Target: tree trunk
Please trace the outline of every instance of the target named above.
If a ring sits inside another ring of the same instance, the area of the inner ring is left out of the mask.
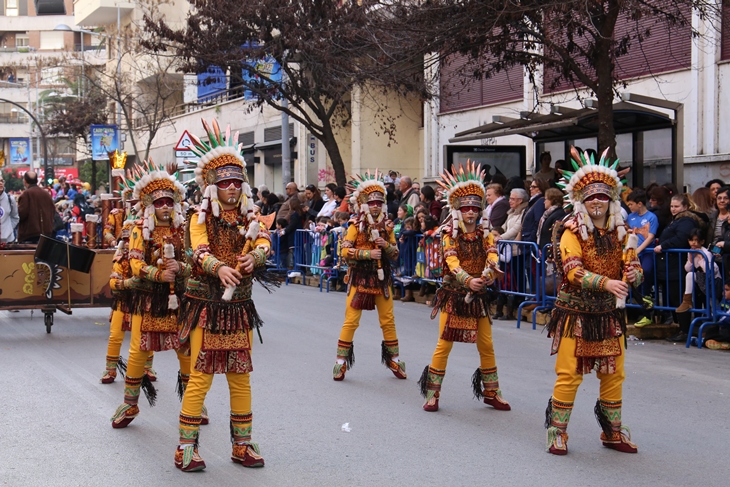
[[[325,120],[323,123],[323,137],[319,140],[321,140],[330,158],[335,174],[336,185],[345,187],[347,181],[345,169],[343,160],[329,120]]]

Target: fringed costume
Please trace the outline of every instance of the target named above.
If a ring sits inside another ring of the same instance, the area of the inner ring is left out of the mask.
[[[552,342],[551,354],[557,354],[555,369],[557,378],[546,412],[547,451],[559,455],[567,454],[567,428],[576,394],[584,375],[595,370],[600,383],[600,393],[595,409],[596,416],[602,429],[601,438],[603,445],[624,452],[636,452],[637,448],[630,440],[628,429],[621,422],[622,383],[625,377],[624,366],[626,319],[623,301],[606,290],[609,280],[626,280],[626,273],[633,268],[636,278],[631,285],[639,286],[643,279],[643,273],[631,241],[635,236],[627,236],[620,210],[619,197],[622,183],[616,169],[618,161],[609,166],[605,151],[598,164],[586,154],[579,154],[573,147],[571,151],[575,172],[563,171],[564,179],[559,183],[567,193],[566,197],[573,208],[573,214],[561,225],[556,225],[553,236],[556,266],[561,278],[560,290],[547,329]],[[609,202],[605,228],[595,227],[584,203],[596,199]]]
[[[186,280],[190,273],[190,265],[186,263],[183,242],[183,217],[181,203],[185,188],[171,175],[176,171],[176,166],[167,170],[148,161],[134,184],[134,199],[139,200],[136,208],[139,218],[131,229],[128,257],[130,271],[139,280],[132,290],[128,303],[132,315],[130,349],[126,372],[124,402],[117,410],[112,418],[112,427],[125,428],[139,413],[138,400],[141,387],[152,406],[155,402],[156,391],[149,378],[143,371],[153,351],[177,350],[180,366],[180,374],[188,376],[190,369],[190,357],[179,351],[180,345],[178,337],[178,308]],[[158,203],[162,203],[162,213],[166,207],[170,213],[169,222],[158,221],[155,209]],[[174,282],[166,282],[165,276],[169,267],[175,267]]]
[[[182,405],[179,421],[179,445],[175,455],[175,466],[186,472],[205,469],[205,464],[198,452],[199,426],[204,399],[213,382],[214,374],[226,374],[230,393],[230,417],[232,449],[231,460],[247,467],[260,467],[265,465],[257,444],[251,441],[252,422],[250,376],[252,369],[251,350],[254,329],[260,336],[259,327],[263,324],[252,301],[252,280],[265,279],[265,261],[270,248],[270,238],[267,231],[254,217],[252,197],[237,132],[232,138],[229,126],[224,136],[214,119],[210,125],[202,121],[210,142],[206,143],[191,135],[195,146],[189,148],[201,157],[196,173],[196,181],[205,194],[200,211],[191,218],[189,234],[194,262],[193,274],[188,282],[182,304],[180,341],[188,344],[194,364]],[[238,286],[225,287],[218,272],[225,267],[238,270],[243,275]],[[218,196],[225,189],[237,188],[238,199],[227,203],[233,208],[225,210]],[[254,263],[253,274],[245,274],[238,263],[245,256],[252,256]]]
[[[355,190],[351,199],[358,215],[350,223],[341,246],[341,256],[348,263],[348,272],[345,278],[347,289],[345,316],[338,343],[336,363],[333,370],[333,378],[337,381],[343,380],[346,372],[354,363],[353,339],[363,311],[377,309],[383,340],[381,347],[381,357],[383,364],[390,369],[398,379],[407,379],[405,363],[399,359],[399,347],[393,311],[392,281],[390,261],[397,259],[399,254],[394,233],[386,227],[385,200],[386,189],[377,170],[372,176],[369,171],[366,175],[357,176],[355,180]],[[377,249],[381,251],[381,257],[377,260],[370,254]],[[384,244],[376,245],[377,239],[382,239]]]
[[[121,347],[124,337],[124,332],[131,331],[132,304],[133,290],[139,285],[140,279],[133,274],[128,258],[130,230],[135,226],[135,217],[130,204],[133,191],[134,178],[122,179],[122,195],[127,204],[128,219],[124,221],[118,234],[114,233],[113,239],[116,243],[117,249],[113,258],[113,266],[110,278],[110,287],[112,291],[112,309],[110,317],[110,332],[106,357],[106,366],[105,371],[101,379],[101,383],[108,384],[114,382],[119,371],[123,376],[126,371],[126,363],[120,354]],[[153,357],[153,352],[145,364],[145,373],[152,382],[156,381],[156,372],[152,369]],[[115,209],[118,215],[124,215],[124,210]]]
[[[451,210],[451,220],[440,229],[443,257],[449,269],[444,278],[442,287],[437,291],[432,314],[432,320],[440,311],[439,324],[439,338],[430,365],[426,366],[419,381],[421,392],[426,399],[423,409],[427,411],[438,411],[440,391],[450,353],[454,342],[475,343],[480,357],[480,364],[472,378],[474,396],[499,410],[509,410],[510,406],[502,397],[499,387],[495,355],[493,346],[489,308],[494,293],[487,285],[478,292],[471,292],[470,283],[475,279],[494,280],[498,274],[498,256],[493,236],[489,230],[488,218],[483,214],[481,228],[476,226],[476,220],[484,209],[485,188],[482,182],[483,174],[477,166],[467,162],[466,172],[462,167],[452,175],[447,172],[439,183],[446,190],[447,200]],[[465,222],[475,228],[468,233]]]

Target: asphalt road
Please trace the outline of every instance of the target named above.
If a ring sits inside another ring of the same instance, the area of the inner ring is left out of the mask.
[[[550,342],[540,330],[516,329],[513,322],[497,322],[493,331],[502,392],[512,406],[512,412],[498,412],[473,399],[469,380],[479,361],[475,345],[457,344],[453,349],[443,386],[439,413],[424,413],[416,382],[434,350],[438,323],[429,319],[430,310],[425,305],[396,303],[396,319],[403,359],[407,362],[408,380],[397,380],[380,362],[381,335],[374,312],[366,312],[355,338],[356,364],[341,384],[330,379],[344,308],[344,293],[319,293],[317,289],[291,284],[270,296],[260,289],[255,289],[256,304],[264,321],[264,344],[255,343],[252,380],[254,421],[253,433],[267,462],[264,469],[248,470],[230,462],[227,389],[224,376],[217,376],[206,401],[212,424],[202,427],[200,452],[207,464],[205,472],[185,474],[174,468],[173,455],[177,443],[179,403],[173,390],[178,364],[173,351],[156,355],[158,405],[152,409],[141,399],[141,415],[125,430],[112,430],[109,419],[123,399],[123,380],[107,385],[100,384],[106,350],[108,310],[75,310],[73,316],[57,314],[52,334],[46,334],[41,314],[0,312],[0,389],[3,397],[0,418],[0,485],[18,486],[211,485],[303,486],[540,485],[584,486],[727,485],[726,461],[730,421],[729,353],[692,349],[663,342],[628,342],[623,415],[640,452],[633,456],[602,448],[592,410],[599,390],[595,376],[585,376],[569,428],[569,456],[560,458],[545,453],[544,411],[554,382],[554,358],[549,355]],[[349,423],[351,432],[342,432],[342,424]]]

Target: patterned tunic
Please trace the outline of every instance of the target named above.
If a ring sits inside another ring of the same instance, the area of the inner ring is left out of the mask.
[[[160,226],[155,228],[148,242],[143,239],[140,219],[136,224],[131,234],[129,254],[129,263],[134,275],[141,279],[139,284],[132,292],[131,306],[133,315],[142,315],[142,333],[140,349],[159,351],[179,348],[177,317],[178,309],[168,309],[168,303],[171,291],[180,299],[185,286],[185,281],[190,274],[190,265],[184,262],[183,234],[182,229]],[[164,251],[163,247],[167,240],[175,247],[175,258],[181,267],[174,284],[162,281],[164,269],[160,263]]]
[[[386,298],[390,297],[392,286],[392,282],[390,261],[398,259],[399,253],[395,238],[394,233],[387,228],[384,221],[372,225],[364,224],[359,219],[355,219],[350,222],[341,246],[341,257],[345,259],[348,265],[348,271],[344,281],[348,286],[348,295],[353,286],[356,293],[350,304],[353,309],[370,310],[375,309],[375,295],[382,295]],[[373,237],[372,230],[376,230],[381,238],[390,244],[384,249],[380,260],[373,260],[370,256],[370,251],[376,249]],[[378,275],[378,269],[382,270],[382,281]]]
[[[250,353],[250,332],[262,324],[251,298],[253,274],[244,274],[230,301],[221,300],[225,289],[218,276],[218,270],[224,265],[235,269],[238,265],[238,259],[244,252],[253,256],[256,268],[263,268],[270,248],[270,236],[262,225],[255,242],[247,242],[241,231],[247,229],[249,224],[260,225],[257,221],[249,222],[235,210],[222,210],[219,218],[208,212],[204,223],[198,223],[198,215],[193,215],[190,227],[190,239],[193,252],[194,267],[186,289],[181,310],[181,341],[187,341],[190,331],[198,326],[204,329],[203,342],[200,353],[195,364],[195,369],[207,373],[247,373],[253,370]]]
[[[556,264],[562,268],[562,282],[548,328],[548,336],[553,338],[552,355],[558,352],[561,336],[576,338],[576,354],[578,358],[578,373],[589,373],[594,369],[603,373],[615,373],[615,359],[621,352],[619,337],[625,333],[626,325],[625,310],[616,308],[616,297],[605,289],[609,280],[621,280],[628,267],[636,271],[637,278],[633,285],[637,286],[642,282],[643,272],[635,254],[625,256],[616,230],[609,232],[598,228],[594,234],[589,234],[585,241],[568,229],[563,232],[556,257]],[[596,235],[602,241],[597,242]]]
[[[498,255],[491,232],[485,239],[481,230],[466,234],[459,232],[455,241],[451,235],[452,229],[445,226],[441,238],[443,258],[449,268],[443,279],[443,285],[437,292],[431,318],[435,318],[439,310],[448,315],[445,328],[441,338],[445,340],[471,343],[475,343],[479,319],[488,317],[491,294],[486,288],[480,293],[471,293],[468,282],[475,278],[481,278],[488,261],[496,267],[498,263]],[[472,294],[473,300],[467,304],[466,295]]]

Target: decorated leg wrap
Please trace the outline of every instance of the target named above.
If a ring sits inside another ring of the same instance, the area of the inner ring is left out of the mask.
[[[237,414],[231,413],[230,418],[230,428],[232,445],[232,461],[239,463],[245,467],[260,467],[264,466],[264,460],[260,455],[260,450],[256,443],[251,442],[252,420],[252,414]]]
[[[623,452],[630,453],[636,453],[638,450],[637,446],[631,442],[630,431],[627,427],[623,426],[621,413],[622,405],[622,401],[608,401],[599,399],[596,403],[594,410],[597,420],[602,430],[600,437],[604,446]]]
[[[180,414],[179,419],[179,446],[175,454],[175,463],[176,467],[186,472],[203,470],[206,464],[198,454],[199,438],[199,428],[202,418]]]
[[[144,367],[145,369],[145,375],[149,378],[151,382],[153,382],[157,380],[156,372],[152,367],[154,355],[151,352],[147,359]]]
[[[118,356],[112,356],[106,355],[106,362],[105,371],[101,379],[101,383],[106,384],[113,383],[117,376],[117,368],[120,357]]]
[[[572,402],[567,403],[558,401],[551,397],[546,410],[545,425],[547,432],[547,446],[546,451],[558,455],[565,455],[568,451],[567,446],[568,436],[566,432],[573,406]]]
[[[131,378],[127,375],[125,382],[124,403],[117,408],[111,420],[113,428],[125,428],[139,413],[138,402],[143,378]]]
[[[346,370],[348,370],[353,366],[355,361],[354,352],[354,347],[353,342],[349,342],[341,340],[338,340],[337,357],[337,361],[333,370],[333,376],[334,380],[340,381],[344,379]]]
[[[441,387],[445,373],[445,370],[441,370],[426,366],[418,382],[421,394],[426,400],[422,408],[427,411],[438,411],[438,400],[440,396]]]
[[[398,360],[397,362],[392,359],[399,356],[399,351],[398,340],[384,340],[381,344],[381,362],[390,369],[397,378],[402,379],[406,379],[407,377],[405,366],[405,362]]]
[[[483,399],[484,403],[490,405],[499,410],[511,410],[511,406],[503,399],[499,385],[497,369],[495,366],[491,368],[477,368],[472,377],[472,386],[474,395],[476,399]]]

